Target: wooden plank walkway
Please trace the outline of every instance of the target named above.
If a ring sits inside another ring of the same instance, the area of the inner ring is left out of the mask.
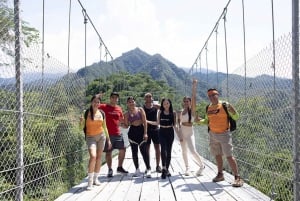
[[[117,157],[113,158],[114,175],[111,179],[106,177],[108,169],[105,163],[101,169],[100,176],[101,186],[96,186],[90,191],[86,191],[87,183],[87,177],[79,184],[75,186],[66,193],[57,198],[56,201],[87,201],[91,200],[114,201],[162,201],[166,200],[171,201],[181,201],[185,200],[192,201],[213,201],[217,200],[226,201],[269,201],[272,199],[245,183],[243,187],[239,188],[235,188],[230,185],[233,180],[233,176],[225,172],[225,181],[217,183],[212,182],[212,178],[216,175],[216,166],[207,160],[203,159],[206,167],[202,176],[198,177],[194,174],[198,169],[192,159],[190,159],[192,174],[191,176],[184,176],[184,166],[179,141],[175,139],[173,149],[170,172],[173,175],[169,178],[165,179],[161,179],[159,174],[154,171],[154,167],[152,172],[152,178],[147,178],[143,176],[137,177],[132,177],[133,173],[135,170],[131,156],[131,152],[130,147],[127,149],[123,167],[131,173],[127,175],[116,174],[117,161]],[[155,161],[153,145],[151,145],[151,168],[155,166]],[[141,156],[139,156],[140,167],[141,171],[145,169],[145,167]]]

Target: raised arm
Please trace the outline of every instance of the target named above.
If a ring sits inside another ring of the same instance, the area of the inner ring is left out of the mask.
[[[196,102],[197,86],[197,80],[195,79],[193,79],[192,84],[192,89],[191,104],[191,111],[193,116],[195,117],[196,115]]]

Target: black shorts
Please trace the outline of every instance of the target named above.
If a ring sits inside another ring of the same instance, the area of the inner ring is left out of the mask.
[[[112,146],[113,147],[109,150],[108,151],[108,146],[106,142],[105,145],[103,152],[110,152],[114,149],[124,149],[126,148],[124,142],[123,135],[122,133],[118,135],[110,135],[110,139]]]
[[[147,144],[151,144],[151,140],[152,140],[154,144],[160,144],[159,137],[159,129],[149,129],[147,132],[148,137]]]

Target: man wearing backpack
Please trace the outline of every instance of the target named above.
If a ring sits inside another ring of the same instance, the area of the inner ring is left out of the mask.
[[[211,153],[215,156],[218,171],[217,176],[213,180],[213,182],[219,182],[224,180],[223,169],[223,155],[225,155],[230,166],[233,172],[235,179],[232,185],[234,187],[240,187],[243,185],[243,181],[240,177],[236,160],[233,156],[232,152],[233,152],[232,140],[231,133],[229,117],[236,121],[239,117],[239,115],[232,105],[226,102],[219,101],[219,93],[216,89],[212,88],[207,91],[208,97],[211,103],[207,106],[205,118],[200,120],[200,124],[207,124],[209,129],[209,136]]]

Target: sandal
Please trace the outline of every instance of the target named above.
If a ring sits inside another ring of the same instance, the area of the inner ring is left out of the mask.
[[[243,186],[244,181],[239,177],[241,176],[235,176],[235,179],[232,185],[234,187],[239,187]]]

